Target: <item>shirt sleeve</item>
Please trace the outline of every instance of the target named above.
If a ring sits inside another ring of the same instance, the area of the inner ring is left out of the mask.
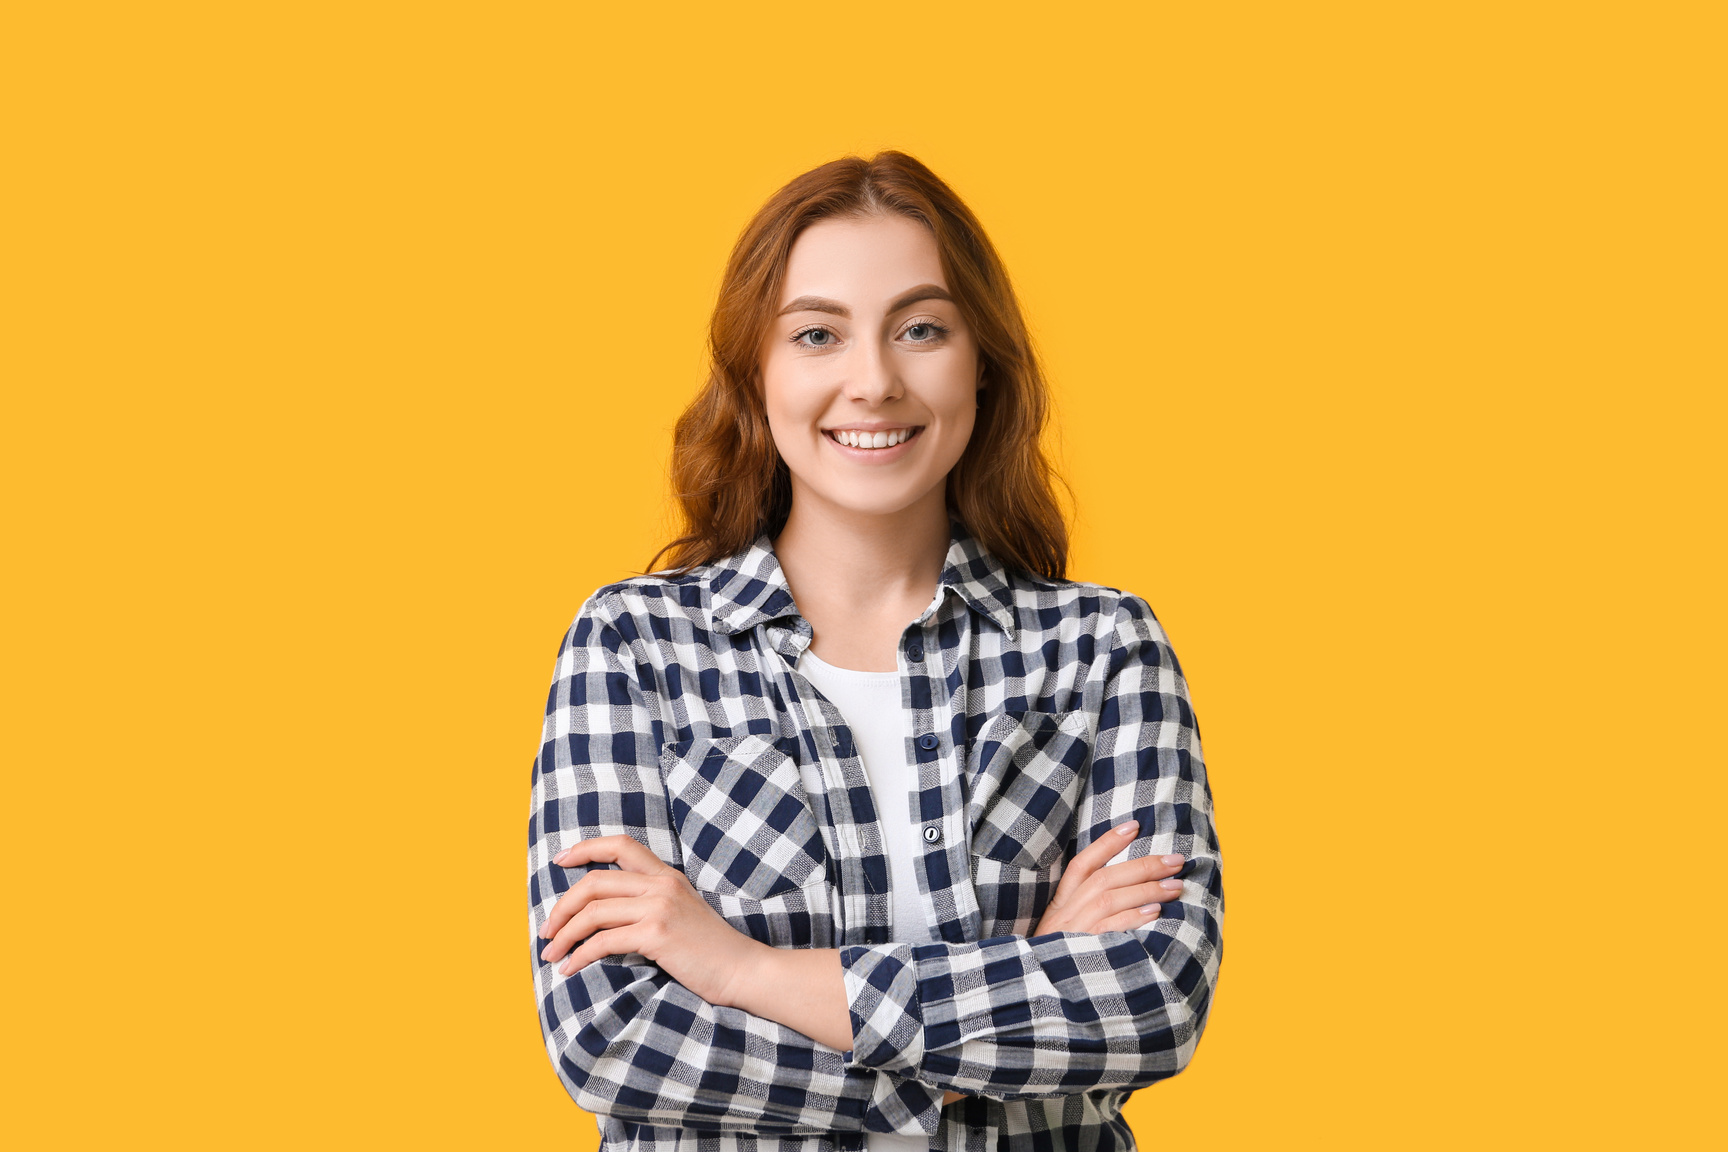
[[[1141,828],[1133,843],[1110,862],[1175,851],[1186,855],[1181,895],[1163,900],[1160,917],[1144,928],[1093,934],[1061,932],[1027,938],[1010,936],[956,944],[888,944],[840,949],[854,1035],[854,1061],[863,1066],[901,1072],[938,1087],[999,1099],[1065,1096],[1096,1090],[1136,1090],[1186,1068],[1200,1040],[1218,976],[1222,946],[1223,891],[1211,796],[1185,680],[1164,634],[1145,601],[1125,594],[1118,608],[1090,766],[1079,808],[1076,852],[1123,820],[1138,818]]]
[[[639,953],[607,956],[566,977],[538,956],[545,943],[537,934],[561,895],[594,865],[564,868],[552,858],[577,840],[625,832],[670,863],[680,860],[657,760],[666,732],[651,675],[637,670],[624,634],[636,635],[627,615],[609,612],[599,592],[583,608],[562,642],[546,710],[540,751],[533,766],[528,841],[529,933],[538,1011],[546,1051],[567,1093],[585,1110],[648,1125],[789,1135],[858,1131],[933,1135],[940,1120],[942,1092],[897,1072],[854,1066],[842,1053],[775,1021],[704,1001]]]

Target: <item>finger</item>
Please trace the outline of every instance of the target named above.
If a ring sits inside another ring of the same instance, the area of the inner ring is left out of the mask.
[[[1083,903],[1078,907],[1091,909],[1096,920],[1100,921],[1132,909],[1178,899],[1182,892],[1182,881],[1173,879],[1162,879],[1120,887],[1106,889],[1088,897],[1090,903]]]
[[[655,874],[671,868],[635,839],[624,833],[579,840],[554,856],[554,863],[567,867],[597,862],[617,863],[624,870]]]
[[[1122,861],[1101,869],[1103,873],[1122,873],[1124,877],[1117,882],[1136,882],[1148,878],[1159,879],[1180,872],[1186,860],[1181,854],[1171,853],[1162,855],[1150,855]]]
[[[1127,887],[1139,888],[1147,883],[1165,880],[1183,869],[1183,857],[1177,853],[1161,856],[1138,857],[1101,868],[1081,880],[1066,898],[1069,903],[1077,905],[1090,901],[1111,890]],[[1143,893],[1155,901],[1180,893],[1183,887],[1180,881],[1174,881],[1164,889]],[[1137,897],[1131,894],[1117,900],[1108,908],[1111,912],[1130,905]]]
[[[643,894],[648,888],[648,879],[640,874],[607,870],[588,872],[558,899],[539,931],[540,937],[549,939],[590,901],[598,899]]]
[[[1094,890],[1134,886],[1157,881],[1172,880],[1167,890],[1171,892],[1181,892],[1183,882],[1172,879],[1183,867],[1181,855],[1172,854],[1164,856],[1148,856],[1123,861],[1103,868],[1094,873],[1094,882],[1087,886]]]
[[[1097,928],[1096,932],[1119,931],[1133,931],[1155,922],[1160,917],[1161,905],[1154,903],[1122,912],[1101,922]]]
[[[1130,843],[1139,826],[1138,820],[1129,820],[1113,827],[1075,855],[1064,869],[1050,902],[1051,906],[1060,907],[1078,894],[1080,888],[1093,873]]]
[[[613,929],[597,933],[591,937],[567,959],[558,969],[563,975],[570,975],[594,961],[609,955],[622,955],[638,950],[633,946],[631,930],[627,927]]]
[[[581,941],[604,930],[619,928],[638,923],[653,911],[649,897],[635,896],[596,900],[587,905],[582,912],[565,925],[541,951],[541,960],[554,960],[574,947]]]

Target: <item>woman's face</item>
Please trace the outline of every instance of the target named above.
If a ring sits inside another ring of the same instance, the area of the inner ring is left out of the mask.
[[[918,221],[896,214],[861,219],[825,218],[807,227],[793,243],[777,314],[765,339],[761,359],[765,402],[773,439],[792,476],[794,505],[814,501],[857,513],[894,514],[925,500],[943,500],[946,477],[963,452],[973,429],[980,365],[976,345],[946,287],[933,234]]]

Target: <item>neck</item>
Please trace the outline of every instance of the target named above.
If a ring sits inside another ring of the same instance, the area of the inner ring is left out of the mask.
[[[944,488],[940,485],[915,505],[892,514],[861,513],[828,504],[796,491],[786,525],[774,542],[776,555],[800,610],[840,604],[865,612],[911,603],[921,609],[934,596],[951,538]]]

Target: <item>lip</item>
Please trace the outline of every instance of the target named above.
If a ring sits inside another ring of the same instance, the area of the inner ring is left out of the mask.
[[[859,422],[820,429],[822,438],[830,447],[849,459],[864,463],[890,463],[902,457],[919,441],[927,426],[880,422]],[[834,438],[833,433],[843,431],[873,432],[899,429],[911,426],[914,430],[909,438],[891,447],[864,449],[846,445]]]

